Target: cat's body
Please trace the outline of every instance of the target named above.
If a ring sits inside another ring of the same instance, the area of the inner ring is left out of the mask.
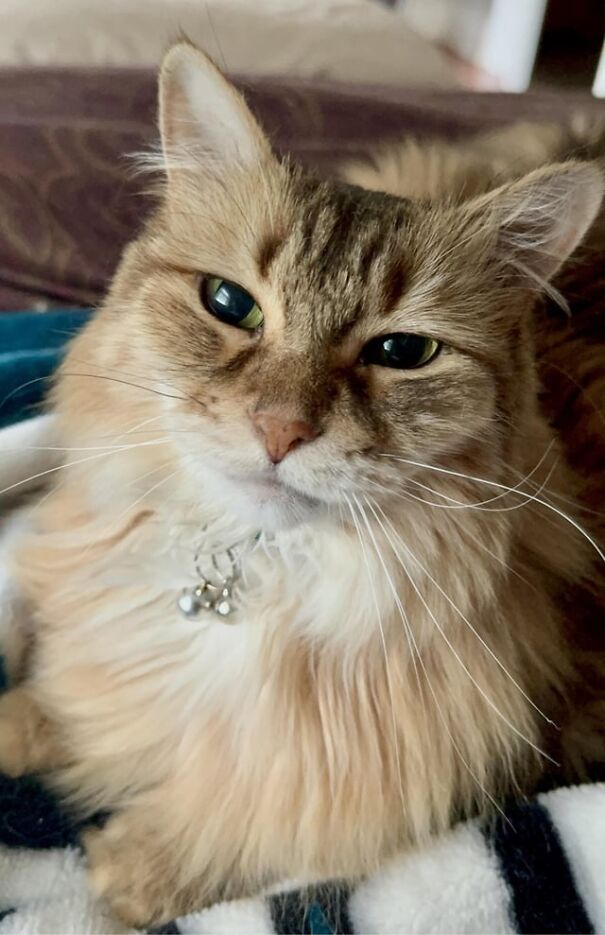
[[[115,811],[107,826],[87,839],[93,883],[125,918],[139,923],[175,915],[208,900],[245,893],[284,877],[357,875],[513,790],[529,788],[548,764],[537,748],[572,767],[599,753],[599,688],[593,698],[569,623],[570,603],[595,589],[599,520],[578,504],[598,509],[599,490],[569,471],[560,443],[542,412],[533,360],[532,279],[550,279],[594,220],[602,187],[597,169],[572,163],[465,204],[453,180],[450,200],[415,172],[413,195],[435,197],[433,206],[316,181],[276,162],[234,95],[191,50],[181,47],[167,66],[162,110],[167,151],[177,130],[172,109],[194,107],[187,95],[196,69],[219,88],[238,150],[229,192],[213,166],[197,203],[189,159],[171,165],[166,203],[125,256],[104,309],[73,344],[54,395],[60,438],[77,462],[63,472],[14,566],[37,625],[26,678],[0,705],[0,765],[52,772],[51,781],[83,808]],[[194,557],[202,528],[217,529],[223,547],[268,531],[267,548],[250,547],[241,561],[247,576],[233,624],[208,613],[188,620],[176,608],[181,588],[194,582]],[[197,269],[245,284],[265,311],[263,337],[199,320],[192,308]],[[434,334],[446,345],[433,365],[404,372],[356,362],[365,341],[401,331]],[[252,434],[247,420],[288,407],[297,442],[274,457],[268,429]],[[555,147],[535,157],[524,170],[561,157]],[[463,197],[494,188],[494,175],[479,183]],[[603,452],[605,432],[587,416]]]

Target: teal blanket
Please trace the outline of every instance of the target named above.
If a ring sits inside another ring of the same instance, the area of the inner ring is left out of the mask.
[[[43,312],[12,312],[0,314],[0,428],[35,414],[38,410],[48,387],[48,379],[60,361],[67,342],[89,318],[90,311],[82,309],[72,309]]]

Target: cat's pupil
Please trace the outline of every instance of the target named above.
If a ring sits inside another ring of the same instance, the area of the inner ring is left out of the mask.
[[[362,351],[361,358],[361,363],[400,369],[413,369],[424,365],[434,358],[440,349],[439,342],[431,338],[419,335],[407,333],[396,333],[375,338],[368,342]]]
[[[244,329],[251,330],[258,328],[262,324],[263,315],[255,300],[246,290],[234,283],[217,277],[207,277],[202,280],[200,294],[203,304],[209,312],[222,322]]]

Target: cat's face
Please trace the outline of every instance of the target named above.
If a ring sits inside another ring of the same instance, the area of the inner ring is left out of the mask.
[[[506,455],[515,425],[534,404],[533,363],[524,313],[528,305],[526,267],[536,278],[550,275],[567,249],[548,228],[554,248],[533,262],[520,206],[532,198],[544,201],[550,177],[529,187],[513,186],[496,199],[485,198],[465,208],[421,205],[335,182],[320,182],[275,159],[241,101],[202,56],[185,46],[164,69],[162,108],[164,139],[170,165],[162,208],[126,263],[120,289],[127,283],[141,357],[175,393],[157,403],[168,408],[187,478],[211,487],[251,523],[270,530],[325,513],[335,515],[366,496],[380,500],[398,492],[398,477],[423,474],[422,464],[450,464],[478,470]],[[566,197],[571,187],[557,183],[558,198]]]
[[[180,438],[202,479],[210,468],[244,511],[258,509],[259,522],[279,523],[307,515],[322,504],[343,504],[361,494],[379,495],[379,485],[390,486],[403,467],[389,456],[432,462],[480,441],[490,445],[495,400],[508,392],[493,367],[509,346],[508,333],[487,337],[476,313],[476,295],[463,295],[463,281],[448,302],[446,283],[439,281],[418,241],[422,213],[406,202],[333,183],[320,183],[287,169],[271,169],[272,225],[252,192],[238,191],[237,178],[224,208],[213,198],[188,202],[186,225],[167,208],[158,224],[162,257],[153,257],[145,274],[142,298],[153,341],[170,384],[192,401],[170,400],[175,427],[192,431]]]

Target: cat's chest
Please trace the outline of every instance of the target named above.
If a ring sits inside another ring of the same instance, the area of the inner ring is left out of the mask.
[[[187,730],[193,721],[200,723],[219,713],[240,723],[258,717],[258,699],[270,696],[282,673],[305,657],[311,646],[317,658],[359,658],[367,652],[384,654],[383,631],[390,629],[400,601],[406,603],[415,593],[405,596],[395,568],[385,568],[379,558],[361,550],[356,540],[337,529],[303,530],[275,540],[269,548],[251,548],[239,560],[232,612],[222,616],[215,607],[183,608],[183,598],[199,586],[200,564],[196,559],[194,541],[171,541],[154,521],[103,549],[86,549],[76,562],[71,546],[63,575],[44,579],[39,677],[44,681],[46,692],[74,718],[83,711],[82,721],[127,722],[136,710],[143,735],[165,723],[167,732]],[[58,542],[43,559],[61,565]],[[397,618],[397,635],[403,626]]]
[[[52,679],[62,672],[75,674],[72,682],[86,688],[85,672],[102,671],[115,691],[126,691],[133,685],[150,698],[186,695],[186,710],[215,698],[233,697],[258,684],[261,658],[272,638],[299,640],[332,637],[347,641],[360,620],[367,624],[367,594],[354,552],[347,553],[341,542],[307,538],[266,549],[251,550],[230,568],[220,553],[201,563],[190,543],[175,544],[156,536],[154,528],[149,536],[143,530],[105,550],[83,550],[82,561],[74,561],[71,548],[63,572],[46,581],[40,615],[45,622],[38,637],[52,645]],[[223,575],[230,613],[221,613],[219,586],[207,591],[212,601],[205,601],[199,592],[204,590],[203,570],[214,564],[220,569],[216,585]],[[64,559],[58,546],[51,541],[44,560],[60,566]]]

